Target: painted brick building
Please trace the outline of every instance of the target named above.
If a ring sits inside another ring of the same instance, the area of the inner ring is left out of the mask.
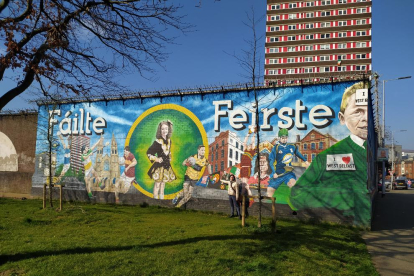
[[[319,153],[335,144],[338,141],[329,134],[323,134],[317,130],[313,129],[302,139],[298,143],[300,151],[307,161],[311,162]]]
[[[209,145],[210,151],[210,157],[209,161],[212,167],[212,171],[215,172],[219,171],[223,172],[228,168],[239,163],[244,150],[243,145],[241,141],[234,132],[226,131],[221,133],[215,138],[214,142]]]
[[[371,0],[272,0],[267,0],[266,34],[265,55],[265,82],[269,84],[284,80],[289,83],[304,81],[328,79],[332,77],[337,78],[351,77],[356,74],[371,73],[371,41],[372,15],[371,11],[372,5]]]

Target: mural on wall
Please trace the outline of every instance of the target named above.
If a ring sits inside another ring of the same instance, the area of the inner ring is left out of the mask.
[[[259,181],[266,195],[276,197],[277,203],[289,205],[294,211],[311,208],[332,208],[355,218],[356,224],[366,224],[369,219],[369,198],[367,194],[367,173],[365,140],[368,132],[366,91],[361,83],[348,82],[339,84],[262,89],[258,90],[259,113],[257,115],[253,91],[246,91],[137,99],[117,101],[71,104],[63,104],[58,107],[41,106],[39,110],[39,122],[36,153],[38,166],[40,157],[44,157],[46,134],[49,130],[58,142],[54,165],[54,182],[65,183],[66,188],[84,190],[91,199],[101,192],[114,193],[114,201],[122,201],[123,195],[140,193],[148,197],[160,200],[170,200],[177,208],[189,201],[197,189],[218,190],[227,193],[223,180],[234,174],[254,191],[258,189]],[[256,139],[257,131],[260,136],[259,153],[257,157]],[[255,126],[256,116],[259,116],[259,126]],[[44,181],[39,174],[35,182]],[[255,166],[257,158],[259,166]]]
[[[6,135],[2,132],[0,132],[0,171],[18,171],[18,156],[15,149],[14,145],[7,135]]]

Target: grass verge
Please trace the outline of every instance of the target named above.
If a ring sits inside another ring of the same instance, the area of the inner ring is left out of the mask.
[[[142,206],[93,205],[81,203],[65,203],[63,212],[57,212],[53,209],[41,209],[42,202],[38,200],[17,200],[0,198],[0,275],[378,275],[374,267],[359,230],[351,227],[328,224],[319,225],[288,221],[278,221],[276,233],[271,233],[270,220],[264,219],[262,228],[257,228],[256,218],[247,218],[247,227],[242,228],[239,220],[222,215],[200,212]]]

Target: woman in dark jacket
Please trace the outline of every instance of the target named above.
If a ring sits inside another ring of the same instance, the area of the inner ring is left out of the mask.
[[[171,166],[171,138],[170,140],[173,128],[173,124],[169,120],[160,122],[158,126],[156,135],[156,139],[147,151],[147,155],[152,164],[151,168],[149,169],[148,174],[154,181],[153,198],[158,199],[164,199],[164,195],[165,183],[174,181],[177,178]]]

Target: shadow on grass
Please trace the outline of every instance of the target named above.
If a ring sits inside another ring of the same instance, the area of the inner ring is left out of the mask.
[[[126,246],[90,247],[78,247],[61,250],[48,250],[7,255],[0,256],[0,265],[10,262],[15,262],[27,259],[51,256],[78,254],[87,254],[134,250],[151,249],[172,246],[193,244],[198,242],[207,241],[212,242],[233,240],[232,244],[237,244],[234,248],[234,253],[244,256],[262,256],[268,258],[276,258],[283,261],[284,256],[283,254],[292,250],[299,251],[298,247],[305,247],[313,252],[327,256],[332,260],[344,261],[344,254],[364,254],[364,249],[360,247],[355,247],[354,244],[362,241],[357,232],[351,230],[333,226],[327,226],[326,229],[320,227],[306,226],[299,223],[289,226],[284,226],[275,233],[271,232],[270,228],[266,229],[258,229],[254,227],[241,229],[233,235],[223,235],[196,237],[150,244],[135,244]],[[340,238],[335,234],[335,230],[346,231],[347,234]],[[308,256],[300,256],[299,258],[310,259],[307,261],[312,261]],[[338,252],[338,257],[332,254],[333,251]]]

